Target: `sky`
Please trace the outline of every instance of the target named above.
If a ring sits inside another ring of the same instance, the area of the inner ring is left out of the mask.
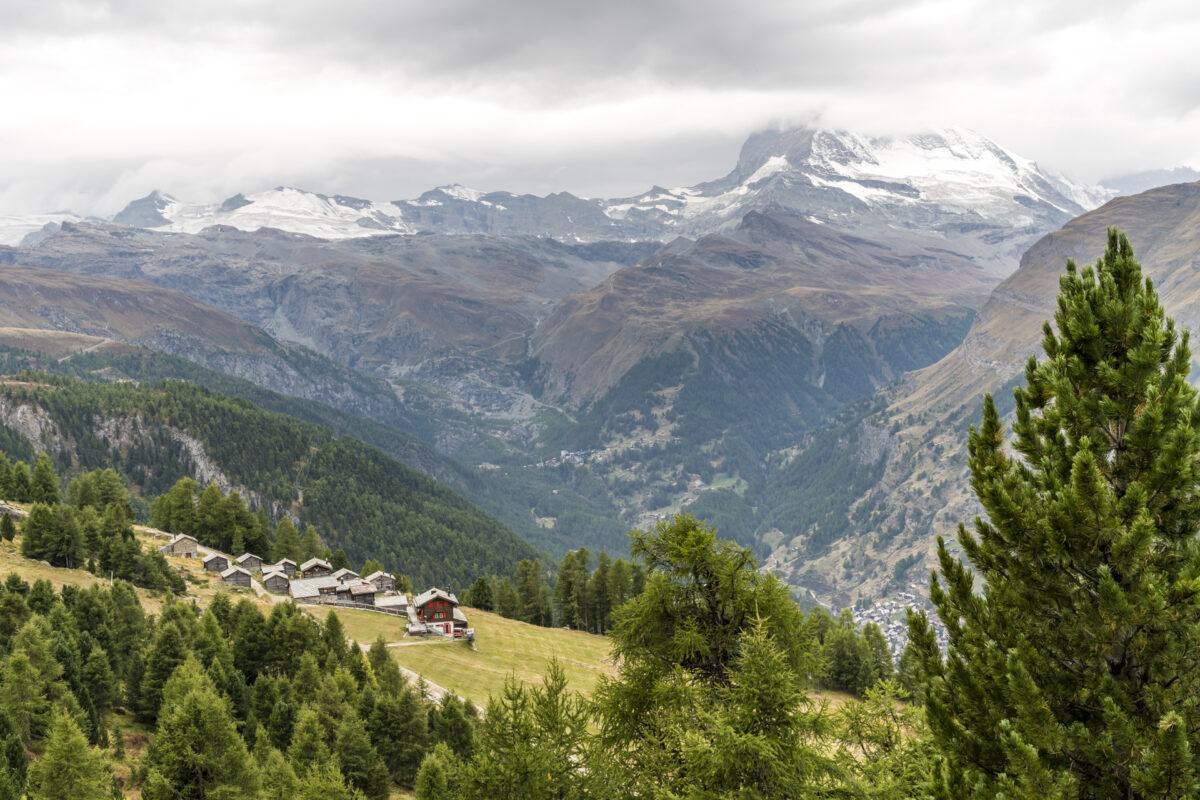
[[[411,198],[434,186],[458,182],[478,189],[614,197],[717,178],[729,171],[747,134],[768,127],[811,124],[887,135],[955,125],[972,128],[1040,164],[1086,181],[1153,168],[1200,164],[1200,6],[1192,2],[885,0],[506,2],[495,0],[188,0],[0,0],[0,213],[72,212],[108,215],[155,188],[196,203],[283,185],[381,200]]]

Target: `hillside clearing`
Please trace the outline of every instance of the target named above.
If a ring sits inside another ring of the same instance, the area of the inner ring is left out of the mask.
[[[602,675],[616,674],[609,657],[610,641],[604,637],[577,631],[539,627],[475,609],[464,609],[476,634],[476,651],[463,641],[428,642],[404,638],[404,619],[373,612],[336,608],[348,637],[368,645],[381,635],[391,645],[389,651],[400,665],[480,705],[485,705],[489,695],[503,689],[506,676],[512,674],[524,684],[539,684],[552,657],[562,664],[571,688],[589,695]],[[304,607],[323,620],[329,611],[318,607]]]

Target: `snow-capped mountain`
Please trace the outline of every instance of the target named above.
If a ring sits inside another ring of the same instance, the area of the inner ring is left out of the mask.
[[[415,199],[380,202],[280,188],[249,195],[238,194],[218,204],[187,204],[156,192],[133,203],[114,218],[115,222],[160,230],[194,233],[217,224],[245,230],[272,227],[325,239],[423,231],[547,236],[574,241],[609,239],[669,240],[679,236],[695,237],[736,226],[747,212],[778,207],[817,222],[882,238],[916,236],[929,246],[941,245],[977,259],[1001,274],[1015,268],[1016,258],[1035,238],[1109,199],[1113,193],[1051,172],[974,132],[957,128],[906,136],[872,137],[845,131],[799,128],[756,133],[745,142],[736,167],[725,177],[690,187],[668,189],[657,186],[639,196],[615,199],[585,199],[564,192],[541,197],[500,192],[487,193],[457,185],[438,187]]]
[[[216,224],[250,231],[265,227],[330,239],[348,238],[383,233],[410,233],[415,231],[402,221],[396,206],[337,195],[329,196],[288,187],[277,188],[249,195],[237,194],[218,204],[186,204],[158,191],[131,203],[112,219],[116,223],[171,232],[197,233]]]
[[[832,220],[868,211],[892,210],[896,214],[921,208],[951,214],[977,214],[987,221],[1009,224],[1032,222],[1032,210],[1040,205],[1074,216],[1107,200],[1109,193],[1042,170],[1036,163],[1014,154],[975,132],[956,129],[900,137],[867,137],[845,131],[802,129],[754,134],[744,145],[737,167],[722,180],[667,192],[658,188],[641,197],[607,205],[609,215],[624,218],[632,212],[665,212],[682,221],[736,215],[766,193],[782,204],[808,206],[794,209]]]
[[[0,215],[0,245],[17,245],[23,242],[30,243],[27,239],[31,236],[37,238],[38,234],[49,225],[51,229],[65,221],[73,222],[83,220],[81,216],[68,212],[22,215]]]
[[[1037,237],[1111,198],[1110,192],[1047,171],[974,132],[957,129],[898,137],[868,137],[849,132],[801,128],[753,134],[743,147],[736,168],[724,178],[692,187],[668,190],[657,186],[645,195],[605,203],[605,213],[613,219],[647,228],[657,225],[675,234],[692,235],[733,226],[749,211],[775,205],[844,230],[858,230],[887,238],[889,228],[929,239],[943,239],[950,247],[987,262],[999,258],[998,269],[1013,268],[1021,251]]]

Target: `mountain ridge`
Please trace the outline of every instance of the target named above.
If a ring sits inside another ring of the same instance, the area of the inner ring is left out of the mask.
[[[748,137],[732,170],[722,177],[675,189],[656,186],[640,194],[622,198],[585,198],[563,191],[541,196],[500,191],[485,192],[454,184],[432,188],[414,199],[377,201],[283,187],[233,196],[213,203],[185,203],[157,190],[126,205],[111,221],[161,231],[198,233],[217,225],[251,231],[266,227],[331,239],[420,232],[544,236],[570,241],[639,240],[669,241],[678,236],[695,237],[737,225],[746,212],[777,206],[819,221],[867,231],[873,239],[883,239],[895,228],[931,247],[938,242],[986,264],[998,275],[1011,271],[1020,252],[1040,234],[1112,196],[1106,189],[1086,185],[1051,172],[972,131],[955,128],[900,136],[868,136],[848,131],[805,127],[757,132]],[[46,228],[29,233],[27,244],[35,243],[62,221],[49,220]],[[0,241],[20,239],[0,229]],[[887,225],[872,224],[872,217],[886,217]],[[26,232],[35,227],[32,221],[22,224]]]

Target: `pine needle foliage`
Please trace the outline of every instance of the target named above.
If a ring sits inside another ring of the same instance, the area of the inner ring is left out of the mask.
[[[921,653],[929,725],[943,760],[931,786],[935,797],[1167,798],[1195,796],[1197,739],[1200,728],[1200,491],[1200,406],[1187,378],[1191,366],[1187,332],[1176,331],[1124,235],[1110,228],[1107,250],[1095,265],[1080,269],[1070,260],[1062,278],[1053,325],[1044,324],[1044,360],[1029,359],[1025,387],[1015,389],[1016,420],[1010,442],[989,395],[980,427],[969,434],[971,485],[988,516],[976,519],[974,535],[960,524],[958,537],[971,570],[939,542],[940,573],[932,581],[931,598],[949,634],[949,651],[941,658],[924,615],[910,617],[910,638]]]

